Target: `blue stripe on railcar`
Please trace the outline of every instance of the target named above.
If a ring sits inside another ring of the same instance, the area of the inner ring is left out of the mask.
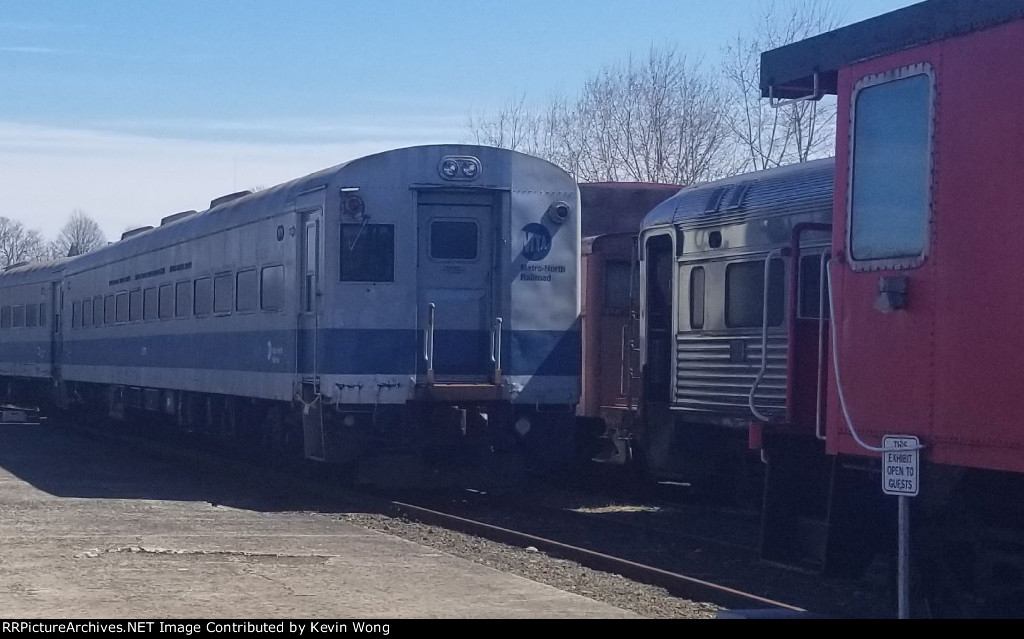
[[[248,371],[253,372],[293,372],[295,367],[295,331],[282,330],[109,337],[71,340],[64,343],[65,365]],[[412,374],[423,369],[423,332],[411,329],[322,329],[320,333],[319,374],[357,375],[362,374]],[[508,375],[578,375],[581,358],[580,332],[575,331],[511,331],[503,340],[503,370]],[[49,341],[0,342],[0,367],[5,363],[42,363],[41,358],[49,358]],[[455,344],[489,344],[490,333],[479,331],[444,331],[435,335],[435,346],[441,342]],[[305,363],[299,373],[311,372],[312,366]]]

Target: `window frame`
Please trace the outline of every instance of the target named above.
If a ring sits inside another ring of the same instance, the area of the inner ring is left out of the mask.
[[[912,269],[920,266],[927,260],[931,246],[931,233],[934,217],[934,199],[935,193],[933,172],[935,147],[936,75],[930,62],[920,62],[882,72],[863,76],[855,83],[850,99],[850,115],[848,137],[847,174],[845,212],[845,249],[851,271],[870,271]],[[853,213],[854,173],[856,153],[857,107],[859,96],[864,90],[910,78],[919,75],[926,75],[929,81],[927,162],[928,166],[927,197],[924,240],[920,255],[909,256],[856,259],[853,247]]]
[[[162,321],[170,320],[175,318],[175,313],[176,291],[173,283],[169,282],[161,283],[157,288],[157,294],[158,300],[157,305],[158,315],[158,319]],[[166,315],[165,312],[165,299],[164,292],[167,291],[166,301],[168,306]]]
[[[144,320],[144,305],[143,301],[144,295],[142,287],[129,290],[129,322],[138,322]]]
[[[193,317],[211,317],[213,314],[213,276],[208,274],[195,277],[192,281],[193,291],[193,307],[192,309]],[[208,290],[209,294],[207,299],[209,303],[206,309],[198,309],[198,303],[205,298],[199,295],[199,287],[205,287],[208,283]]]
[[[143,289],[143,321],[159,321],[159,287],[154,285]],[[152,295],[148,295],[149,291],[153,291]],[[152,308],[152,313],[150,312]]]
[[[766,258],[758,256],[751,260],[745,257],[725,262],[724,277],[724,299],[723,318],[724,326],[729,330],[745,330],[760,329],[764,328],[765,310],[763,305],[765,301],[764,280],[765,269],[768,265]],[[761,268],[759,276],[762,288],[760,301],[762,308],[756,322],[751,324],[731,323],[730,318],[731,283],[730,272],[736,267],[745,266],[749,264],[760,264]],[[769,294],[767,298],[769,305],[767,329],[771,330],[786,327],[788,320],[788,310],[787,306],[789,283],[789,260],[778,257],[772,257],[768,284],[770,292],[771,278],[776,271],[781,271],[781,297],[778,302],[779,306],[779,318],[778,322],[772,322],[771,306],[772,298]],[[705,279],[705,290],[707,284]]]
[[[124,324],[130,322],[129,296],[128,291],[120,291],[115,294],[115,324]],[[123,309],[123,319],[121,319],[122,311]]]
[[[231,315],[234,307],[235,297],[235,280],[233,271],[216,272],[211,279],[212,293],[211,316],[226,316]],[[227,310],[218,310],[217,301],[217,284],[218,280],[227,281],[231,287],[229,293]]]
[[[259,277],[260,271],[254,267],[247,267],[239,269],[235,272],[234,281],[234,313],[253,313],[260,310],[260,282]],[[241,308],[240,303],[241,299],[240,294],[242,287],[240,286],[243,275],[252,274],[252,298],[253,304],[251,308]]]
[[[687,318],[689,329],[695,331],[704,330],[706,324],[707,310],[707,270],[704,264],[698,264],[690,267],[688,278],[688,309]],[[694,280],[697,273],[700,273],[701,284],[700,307],[700,320],[699,324],[695,322],[695,309]]]
[[[480,260],[482,239],[481,236],[481,225],[475,218],[463,217],[448,218],[446,217],[437,217],[429,219],[427,256],[431,261],[445,263],[451,262],[460,263],[472,263]],[[475,249],[473,257],[469,258],[447,257],[441,257],[434,255],[434,226],[439,223],[444,224],[471,224],[474,229]]]
[[[279,312],[283,310],[286,304],[285,268],[283,264],[271,264],[260,267],[258,275],[258,306],[261,311],[270,312]],[[281,277],[280,304],[277,306],[267,306],[265,302],[265,273],[271,269],[280,269]]]
[[[395,284],[397,276],[398,244],[399,237],[395,222],[376,222],[356,223],[342,222],[337,226],[339,234],[339,248],[336,263],[338,269],[337,273],[339,283],[346,285],[352,284],[359,285],[371,284],[378,285]],[[391,266],[389,279],[354,279],[346,278],[343,261],[344,256],[345,227],[358,227],[360,226],[370,226],[389,227],[391,243]]]
[[[187,319],[192,317],[194,310],[194,287],[193,280],[189,279],[175,281],[173,286],[174,300],[174,308],[173,319]],[[187,291],[187,302],[186,308],[182,309],[180,292],[182,290]]]

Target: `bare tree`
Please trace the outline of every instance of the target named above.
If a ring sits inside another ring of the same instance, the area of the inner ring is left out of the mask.
[[[47,245],[38,231],[26,229],[22,223],[5,217],[0,217],[0,265],[7,266],[23,262],[46,261],[49,257]]]
[[[106,244],[106,238],[98,224],[81,209],[75,209],[70,216],[68,221],[62,228],[53,244],[56,252],[62,256],[68,256],[77,255],[89,252]]]
[[[532,153],[539,151],[540,142],[539,138],[542,119],[527,106],[525,94],[519,97],[510,100],[493,115],[483,114],[469,117],[468,128],[476,144],[491,146]]]
[[[729,86],[733,107],[728,118],[737,148],[738,159],[745,170],[757,170],[831,155],[834,151],[835,102],[833,97],[795,102],[776,109],[761,97],[759,83],[759,57],[762,52],[813,36],[836,27],[840,21],[831,0],[792,0],[782,3],[773,1],[763,4],[753,32],[738,34],[732,42],[723,48],[722,70]]]
[[[645,57],[630,57],[623,63],[606,67],[588,79],[574,100],[556,96],[541,110],[529,108],[525,96],[509,102],[494,115],[470,118],[468,129],[476,142],[524,151],[544,157],[566,169],[580,181],[644,181],[686,184],[717,177],[728,150],[729,131],[725,101],[718,79],[677,53],[674,48],[651,48]]]

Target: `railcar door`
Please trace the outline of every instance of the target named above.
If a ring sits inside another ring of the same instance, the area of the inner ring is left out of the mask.
[[[821,245],[824,231],[814,229],[798,234],[792,254],[791,277],[796,281],[792,283],[789,361],[788,410],[787,421],[805,433],[812,427],[820,427],[824,422],[825,382],[828,366],[829,312],[827,282],[825,268],[829,255],[828,248]]]
[[[321,312],[320,301],[320,282],[322,270],[322,247],[323,243],[322,208],[299,212],[300,228],[299,257],[298,261],[300,277],[299,322],[297,344],[297,363],[302,385],[304,445],[305,457],[322,461],[325,457],[325,452],[319,395],[319,377],[320,373],[319,348]]]
[[[500,209],[493,194],[428,191],[417,194],[418,247],[418,310],[423,334],[426,371],[438,382],[488,382],[494,374],[491,344],[496,321],[494,295],[495,247]]]

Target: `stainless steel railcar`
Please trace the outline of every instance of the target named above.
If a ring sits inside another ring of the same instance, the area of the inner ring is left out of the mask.
[[[759,462],[748,453],[751,421],[765,423],[764,437],[775,443],[785,438],[813,441],[822,368],[818,348],[822,328],[820,268],[830,243],[828,233],[833,190],[833,159],[825,159],[743,175],[683,189],[651,210],[644,219],[639,239],[641,255],[639,310],[637,333],[642,378],[638,403],[643,414],[634,426],[610,433],[616,449],[607,459],[625,464],[639,450],[650,474],[659,479],[689,481],[732,491],[744,471],[759,474]]]
[[[156,227],[128,232],[119,242],[38,272],[50,287],[60,322],[49,335],[32,338],[54,350],[48,366],[19,339],[29,331],[0,329],[0,373],[9,379],[35,377],[54,387],[58,405],[97,404],[117,417],[143,410],[166,415],[185,429],[214,431],[220,438],[276,450],[300,447],[307,458],[330,461],[403,459],[401,474],[410,478],[418,466],[443,474],[447,467],[501,468],[502,452],[554,464],[570,455],[574,412],[580,393],[579,279],[580,223],[578,189],[572,177],[548,162],[519,153],[485,146],[419,146],[371,155],[255,193],[244,192],[212,201],[209,210],[172,215]],[[14,269],[0,276],[5,304],[30,271]],[[372,462],[363,468],[396,466]]]

